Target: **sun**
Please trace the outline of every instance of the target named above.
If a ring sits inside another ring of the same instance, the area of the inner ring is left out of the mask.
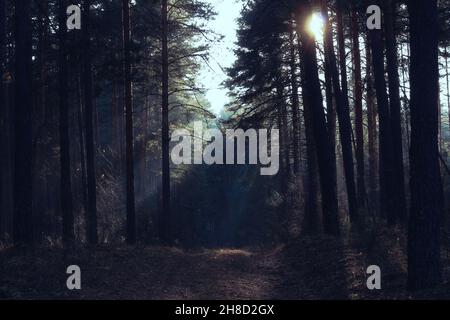
[[[308,20],[307,25],[307,29],[310,34],[313,35],[316,40],[320,40],[323,39],[325,25],[325,21],[324,18],[320,12],[314,12]]]

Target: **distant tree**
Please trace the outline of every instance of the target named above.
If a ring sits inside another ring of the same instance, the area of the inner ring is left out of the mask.
[[[8,105],[6,102],[5,93],[4,77],[6,69],[6,9],[5,0],[0,0],[0,131],[1,133],[0,144],[6,148],[5,134],[8,126],[6,122],[9,120],[6,117]],[[4,231],[6,230],[5,225],[6,216],[5,212],[4,195],[6,191],[5,177],[7,164],[5,160],[8,155],[8,150],[6,150],[6,157],[4,156],[0,161],[0,239],[2,236]]]
[[[377,151],[377,118],[376,97],[373,73],[372,55],[368,36],[365,37],[366,65],[366,75],[365,79],[366,85],[366,95],[367,117],[367,124],[368,156],[369,169],[368,176],[368,183],[370,192],[369,197],[372,207],[377,204],[379,199],[376,199],[377,186],[378,166],[379,159]]]
[[[58,33],[59,39],[58,62],[58,80],[59,88],[58,92],[59,98],[59,124],[60,146],[60,162],[61,176],[60,180],[61,186],[61,203],[63,227],[62,239],[65,245],[70,245],[74,240],[74,222],[72,198],[71,168],[70,151],[69,120],[69,108],[70,108],[68,96],[69,92],[68,57],[66,40],[67,36],[66,18],[67,2],[64,0],[60,0],[58,10],[58,14],[59,28]]]
[[[361,73],[361,59],[359,33],[358,12],[356,7],[352,4],[351,18],[352,53],[354,68],[353,72],[354,84],[354,102],[355,124],[356,148],[356,153],[355,153],[357,165],[357,187],[358,203],[360,208],[364,208],[366,199],[365,172],[364,143],[363,112],[363,85]]]
[[[88,206],[86,214],[87,238],[89,244],[98,244],[97,219],[97,206],[96,183],[95,156],[94,127],[94,111],[92,89],[93,91],[91,48],[91,35],[90,14],[91,0],[83,0],[82,15],[82,24],[83,42],[82,47],[83,67],[82,78],[84,93],[84,104],[86,136],[86,164],[87,186]]]
[[[14,208],[13,231],[13,240],[16,245],[33,243],[32,202],[32,112],[32,99],[33,95],[32,86],[32,35],[31,0],[20,0],[15,2],[15,20],[14,24],[15,48],[15,70],[14,74],[15,86],[15,108],[14,125],[15,129],[14,178]]]
[[[124,97],[126,121],[126,162],[127,210],[127,240],[128,244],[134,244],[136,241],[136,229],[135,206],[134,173],[134,146],[133,123],[133,117],[131,71],[131,67],[130,46],[131,42],[130,37],[130,5],[129,0],[123,0],[122,5],[123,42],[124,70]]]
[[[292,112],[293,132],[293,159],[294,157],[293,171],[295,175],[299,175],[301,170],[300,151],[300,131],[301,127],[300,116],[299,86],[297,72],[297,52],[296,48],[294,26],[292,21],[290,21],[289,30],[289,66],[290,70],[291,90],[292,90],[291,97]]]

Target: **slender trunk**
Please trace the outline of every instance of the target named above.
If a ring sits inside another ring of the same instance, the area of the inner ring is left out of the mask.
[[[167,244],[171,242],[170,227],[171,214],[170,209],[170,170],[169,147],[170,138],[169,135],[169,78],[168,69],[169,65],[168,60],[168,0],[162,0],[162,208],[160,222],[160,237],[162,242]]]
[[[402,86],[403,102],[404,118],[405,136],[406,140],[404,145],[405,145],[408,151],[409,151],[410,141],[410,132],[409,125],[410,127],[409,110],[409,99],[406,90],[408,84],[407,81],[406,73],[408,73],[404,70],[408,68],[407,63],[405,63],[405,57],[403,51],[403,45],[401,42],[400,47],[401,57],[402,65],[401,63],[402,79]],[[409,48],[409,43],[408,46]]]
[[[131,69],[130,44],[130,15],[129,0],[123,0],[123,40],[124,62],[124,96],[126,119],[126,169],[127,173],[126,184],[127,188],[126,192],[127,198],[127,244],[134,244],[136,241],[136,229],[135,206],[134,181],[134,151],[133,144],[134,140],[133,135],[133,120],[132,97]]]
[[[111,116],[112,114],[111,123],[111,149],[115,151],[119,150],[118,149],[118,107],[117,92],[117,88],[116,79],[113,79],[111,85]],[[117,169],[117,162],[113,168]]]
[[[359,207],[364,209],[366,196],[365,175],[364,152],[364,141],[363,118],[362,103],[363,105],[363,96],[361,72],[361,59],[359,39],[359,34],[358,19],[356,10],[354,7],[351,16],[351,23],[352,43],[353,47],[352,49],[354,69],[354,99],[355,121],[356,149],[357,173],[357,191]]]
[[[15,110],[15,145],[14,192],[14,203],[13,238],[16,245],[33,243],[32,204],[32,152],[33,148],[32,141],[32,99],[33,95],[32,86],[32,35],[31,4],[30,0],[15,1]]]
[[[281,224],[284,224],[286,221],[286,217],[288,212],[289,200],[288,188],[289,184],[289,155],[287,151],[288,150],[287,127],[286,106],[285,102],[283,98],[284,94],[284,89],[282,84],[281,73],[277,77],[276,95],[277,101],[277,125],[281,133],[279,143],[282,154],[280,176],[279,182],[280,184],[280,190],[283,200],[281,212],[280,217]],[[275,63],[278,69],[281,70],[281,61],[277,58]],[[284,231],[282,235],[286,234]]]
[[[367,89],[366,93],[367,109],[368,131],[368,142],[369,164],[369,178],[370,200],[372,207],[377,203],[376,199],[377,187],[378,160],[377,143],[377,121],[376,98],[373,70],[371,49],[370,48],[369,39],[367,39],[366,44],[366,79]]]
[[[90,0],[84,0],[83,5],[83,26],[82,30],[83,34],[83,76],[84,96],[86,139],[86,161],[88,207],[87,213],[87,237],[88,243],[93,245],[98,243],[97,221],[96,192],[95,154],[94,132],[93,123],[94,112],[92,90],[92,86],[93,82],[92,77],[92,68],[90,42],[91,42],[90,35]]]
[[[290,70],[291,90],[292,98],[291,96],[292,108],[293,136],[293,160],[294,158],[293,172],[297,177],[300,173],[301,169],[300,152],[300,120],[299,113],[300,107],[298,85],[296,55],[294,39],[294,29],[291,23],[290,28],[289,38],[290,44]]]
[[[369,30],[370,41],[372,56],[372,60],[379,118],[379,170],[380,192],[380,209],[383,216],[387,217],[389,223],[393,223],[397,214],[395,211],[395,205],[393,204],[396,200],[393,196],[394,193],[392,180],[395,173],[393,171],[393,157],[390,116],[389,111],[389,103],[386,88],[382,35],[381,30]]]
[[[0,139],[0,143],[3,149],[7,144],[7,140],[9,137],[5,134],[8,129],[7,116],[6,118],[8,105],[5,98],[5,93],[6,85],[4,85],[3,76],[5,72],[6,68],[6,11],[5,0],[0,0],[0,130],[1,134]],[[0,242],[3,236],[3,232],[6,232],[6,212],[7,214],[6,205],[6,194],[8,187],[6,183],[7,167],[8,164],[6,160],[9,154],[9,150],[5,151],[6,156],[0,157]]]
[[[291,176],[290,155],[290,147],[291,143],[290,142],[288,120],[288,112],[286,103],[284,99],[284,89],[281,85],[278,89],[278,97],[281,120],[281,127],[280,127],[283,143],[281,146],[283,154],[284,162],[284,173],[286,177],[286,188],[288,187],[289,179],[290,174]]]
[[[327,123],[330,143],[332,151],[332,163],[334,172],[336,172],[336,130],[337,126],[336,105],[336,100],[334,97],[333,91],[332,72],[330,66],[330,61],[329,57],[326,53],[324,57],[325,63],[324,69],[325,83],[326,102],[327,116]],[[337,181],[337,176],[334,176],[334,181]],[[321,9],[326,11],[326,6]],[[327,30],[324,31],[327,32]]]
[[[389,80],[389,99],[390,103],[389,108],[390,115],[391,135],[389,138],[392,142],[393,162],[392,191],[396,193],[389,195],[395,199],[393,202],[394,207],[392,209],[396,214],[394,218],[405,222],[407,215],[406,209],[405,188],[404,175],[402,138],[401,117],[400,82],[398,71],[397,42],[395,32],[396,0],[387,0],[385,4],[386,20],[385,18],[387,67]]]
[[[337,114],[339,125],[339,130],[343,156],[345,177],[347,192],[349,215],[352,222],[356,222],[358,218],[355,183],[354,178],[354,167],[352,145],[352,132],[350,114],[348,100],[345,58],[345,52],[342,21],[342,17],[340,13],[341,9],[338,9],[338,34],[342,33],[339,49],[341,61],[342,85],[342,91],[339,82],[339,72],[337,67],[332,38],[331,27],[328,17],[328,12],[325,5],[325,1],[322,8],[324,15],[326,27],[325,36],[325,53],[328,57],[329,66],[331,74],[333,89],[336,99]]]
[[[438,58],[438,23],[437,0],[424,1],[418,0],[412,0],[407,4],[410,17],[411,53],[411,135],[410,166],[411,208],[408,237],[408,289],[421,289],[438,284],[441,280],[440,257],[440,228],[443,211],[443,195],[440,172],[438,149],[438,120],[437,116],[438,100],[438,90],[437,86],[439,77]]]
[[[83,202],[83,209],[86,216],[87,216],[88,208],[87,182],[86,171],[85,141],[83,121],[83,109],[81,83],[81,75],[78,71],[77,78],[77,106],[78,104],[77,113],[78,130],[80,149],[81,183],[81,187]]]
[[[307,179],[304,179],[305,183],[305,190],[307,190],[307,195],[305,203],[305,217],[304,219],[305,231],[312,234],[316,234],[320,230],[319,207],[319,194],[318,171],[316,144],[314,140],[314,134],[312,114],[311,106],[308,100],[308,96],[306,94],[302,94],[304,110],[305,133],[306,143],[307,171]],[[301,76],[304,80],[304,68],[302,62]]]
[[[69,114],[68,83],[69,79],[68,72],[68,61],[66,41],[67,28],[66,27],[66,14],[67,4],[65,0],[60,0],[58,17],[59,21],[59,29],[58,33],[59,39],[58,64],[59,104],[59,124],[60,146],[60,154],[61,178],[60,176],[61,190],[62,227],[62,237],[64,245],[70,245],[74,240],[74,222],[72,198],[71,172],[70,149],[69,126]]]
[[[336,173],[332,164],[333,157],[326,122],[326,117],[324,112],[322,96],[318,70],[315,39],[305,29],[304,22],[311,11],[310,3],[304,2],[300,12],[298,24],[300,32],[301,46],[302,50],[304,79],[303,84],[303,93],[311,107],[311,114],[319,168],[320,174],[320,182],[322,193],[323,224],[325,233],[335,235],[340,235],[336,184],[332,181]]]
[[[448,60],[448,49],[446,44],[445,46],[445,66],[446,72],[445,70],[446,80],[446,84],[447,102],[447,106],[449,121],[449,129],[450,127],[450,81],[449,77]]]

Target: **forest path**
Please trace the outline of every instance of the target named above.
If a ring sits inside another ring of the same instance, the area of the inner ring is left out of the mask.
[[[377,242],[373,242],[374,236],[344,237],[340,240],[330,237],[301,237],[286,245],[270,248],[224,249],[205,249],[190,251],[174,248],[155,247],[141,248],[118,248],[100,247],[93,249],[78,249],[65,260],[61,249],[36,249],[33,255],[10,250],[0,253],[0,298],[115,299],[293,299],[316,299],[411,298],[405,290],[406,276],[404,246],[404,239],[391,239],[389,230],[376,235]],[[70,291],[66,289],[66,267],[72,264],[80,265],[82,275],[82,290]],[[366,268],[372,264],[378,264],[382,271],[382,290],[369,291],[366,286]],[[444,286],[432,292],[418,293],[415,297],[433,297],[450,298],[450,286]]]

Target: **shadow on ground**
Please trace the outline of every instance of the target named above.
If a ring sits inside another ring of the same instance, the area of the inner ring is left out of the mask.
[[[284,246],[269,248],[226,249],[187,251],[176,248],[153,247],[145,248],[117,248],[101,247],[93,249],[80,248],[65,256],[62,250],[51,248],[38,248],[31,252],[7,250],[0,253],[0,299],[182,299],[186,300],[201,299],[345,299],[415,299],[450,298],[450,286],[444,285],[431,291],[419,292],[412,294],[405,291],[406,275],[406,258],[404,252],[404,239],[390,237],[394,232],[378,230],[375,244],[363,236],[345,237],[341,240],[329,237],[301,237]],[[371,264],[378,264],[382,271],[382,290],[372,292],[366,288],[366,268]],[[72,264],[80,265],[82,273],[82,290],[70,291],[66,289],[66,267]],[[447,259],[443,265],[449,265]]]

